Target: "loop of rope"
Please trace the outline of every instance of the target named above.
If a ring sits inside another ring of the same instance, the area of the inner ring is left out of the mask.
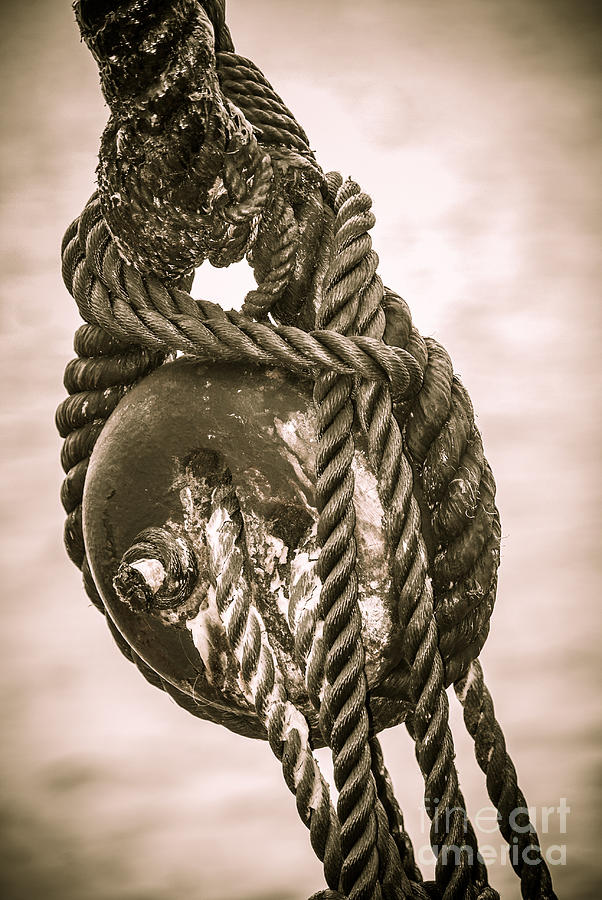
[[[496,590],[500,535],[494,483],[468,397],[443,347],[416,332],[404,301],[381,284],[369,231],[375,225],[369,197],[337,173],[322,174],[300,125],[256,66],[234,52],[223,0],[176,0],[159,6],[150,0],[127,2],[113,10],[82,0],[75,5],[82,34],[100,65],[102,87],[113,113],[100,143],[99,191],[64,235],[63,277],[86,323],[76,334],[76,354],[64,376],[69,396],[57,410],[57,426],[65,441],[61,459],[67,475],[60,495],[68,515],[65,536],[68,554],[82,570],[85,589],[99,610],[105,610],[91,574],[82,535],[81,503],[89,458],[105,422],[129,388],[179,351],[203,360],[239,360],[312,374],[318,429],[317,486],[320,598],[291,624],[297,660],[326,741],[332,749],[338,800],[336,814],[310,745],[308,721],[290,699],[242,566],[243,521],[233,485],[215,492],[213,514],[222,517],[212,559],[211,590],[237,669],[238,688],[262,723],[330,886],[311,900],[495,899],[458,784],[445,688],[454,681],[505,839],[511,841],[510,815],[524,801],[476,658],[486,638]],[[401,641],[397,661],[373,694],[413,703],[407,726],[425,782],[425,805],[431,820],[431,842],[437,858],[434,884],[423,882],[371,721],[355,570],[354,447],[354,422],[364,431],[385,517]],[[191,270],[205,259],[224,266],[247,255],[258,285],[246,296],[242,314],[190,297]],[[240,731],[235,714],[180,691],[148,667],[106,618],[118,646],[149,680],[194,714]],[[525,898],[555,898],[534,830],[525,830],[520,846],[536,864],[515,864]],[[157,537],[146,536],[125,562],[123,591],[145,603],[128,563]]]
[[[105,223],[97,199],[93,198],[79,220],[77,228],[70,229],[63,253],[63,272],[66,285],[75,298],[83,318],[102,327],[118,341],[131,342],[133,337],[137,344],[165,352],[180,350],[204,360],[244,360],[255,364],[284,366],[292,371],[311,372],[323,368],[345,374],[390,381],[396,397],[416,392],[420,387],[422,372],[414,357],[403,349],[388,348],[369,337],[346,337],[324,328],[309,333],[292,326],[278,326],[254,321],[235,311],[226,313],[219,307],[205,301],[196,301],[181,289],[165,285],[150,276],[143,277],[132,267],[124,263]]]
[[[313,160],[307,135],[291,113],[284,105],[263,74],[252,61],[233,53],[222,52],[217,54],[217,73],[223,93],[237,106],[241,109],[245,116],[253,125],[262,145],[284,146],[306,156],[308,160]]]

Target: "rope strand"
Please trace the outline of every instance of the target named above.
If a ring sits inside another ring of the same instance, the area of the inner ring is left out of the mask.
[[[522,896],[528,900],[558,900],[553,890],[549,870],[541,854],[540,842],[534,827],[530,822],[526,800],[518,785],[516,770],[506,750],[505,739],[495,716],[492,698],[484,682],[482,667],[478,660],[474,660],[464,676],[454,684],[456,695],[463,707],[465,725],[475,744],[475,756],[480,767],[486,776],[487,791],[498,812],[498,823],[500,831],[510,848],[510,860],[514,870],[520,879]]]
[[[76,334],[76,354],[64,373],[69,397],[58,407],[56,425],[64,441],[61,458],[66,475],[60,495],[67,514],[65,537],[68,554],[81,569],[87,594],[102,612],[105,606],[93,580],[82,534],[82,499],[89,459],[104,424],[132,386],[179,351],[199,360],[277,366],[313,376],[318,437],[316,487],[319,597],[311,597],[290,623],[296,658],[333,759],[338,799],[336,814],[310,744],[308,721],[289,696],[244,566],[244,524],[233,483],[215,490],[211,515],[210,595],[227,637],[237,688],[263,725],[330,886],[311,900],[495,899],[458,783],[445,689],[453,681],[505,839],[512,842],[511,818],[525,803],[476,658],[486,639],[496,591],[500,533],[493,480],[468,396],[442,346],[418,334],[403,300],[382,285],[369,233],[375,222],[370,199],[355,183],[319,169],[305,132],[255,64],[235,53],[222,0],[176,0],[158,5],[152,0],[126,0],[113,10],[82,0],[75,4],[81,33],[96,58],[111,116],[101,142],[98,191],[66,231],[62,251],[63,277],[86,323]],[[372,696],[411,705],[407,725],[424,779],[431,843],[437,856],[435,883],[423,883],[370,719],[371,705],[357,588],[353,465],[357,424],[365,436],[383,510],[399,639],[397,657]],[[190,297],[191,270],[204,259],[223,267],[247,255],[258,284],[247,296],[241,313]],[[119,648],[150,681],[192,714],[236,728],[235,714],[178,690],[150,668],[106,617]],[[556,900],[535,832],[526,826],[519,839],[521,858],[512,861],[525,898]]]

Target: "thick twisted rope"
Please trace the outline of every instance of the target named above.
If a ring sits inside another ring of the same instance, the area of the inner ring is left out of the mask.
[[[398,426],[393,417],[390,393],[384,388],[375,399],[376,386],[360,383],[357,388],[356,404],[361,423],[366,432],[373,466],[378,475],[380,498],[387,515],[388,537],[394,552],[393,575],[399,598],[401,623],[408,619],[408,610],[418,601],[409,620],[405,645],[413,676],[413,693],[416,704],[411,733],[417,742],[417,757],[426,781],[426,804],[433,821],[431,837],[434,848],[438,849],[437,882],[445,896],[468,896],[472,874],[484,891],[487,884],[484,865],[479,861],[474,832],[469,828],[472,860],[464,847],[463,830],[467,820],[453,762],[453,745],[447,722],[447,701],[441,677],[442,667],[438,662],[437,635],[432,612],[432,595],[426,573],[426,556],[422,544],[419,512],[412,493],[413,480],[411,470],[404,456]],[[348,273],[354,272],[361,301],[356,308],[355,329],[381,340],[385,330],[382,283],[376,274],[376,259],[368,232],[374,223],[369,198],[352,182],[338,190],[334,205],[339,225],[334,244],[339,250],[338,267]],[[421,661],[429,650],[430,673],[417,665],[418,648],[411,647],[412,629],[420,626]],[[443,740],[443,749],[433,753],[431,746],[433,728]],[[449,845],[461,848],[458,863],[449,862]],[[445,824],[437,813],[439,805],[445,812]]]
[[[361,639],[361,616],[357,600],[357,591],[354,492],[355,481],[351,466],[354,454],[352,429],[354,414],[352,399],[353,379],[327,372],[317,377],[314,388],[314,401],[317,417],[318,443],[316,462],[316,504],[319,514],[317,537],[321,550],[317,568],[321,589],[317,626],[322,626],[325,684],[320,706],[320,726],[325,739],[332,750],[334,778],[339,794],[337,809],[341,825],[341,840],[343,855],[342,884],[345,894],[354,900],[360,898],[381,899],[380,865],[376,808],[377,794],[371,767],[364,650]],[[338,271],[337,229],[318,322],[322,327],[345,334],[350,331],[357,313],[359,298],[345,273]]]
[[[393,785],[388,771],[386,767],[380,743],[375,735],[371,733],[370,742],[372,769],[378,797],[387,817],[388,829],[397,847],[399,857],[405,873],[409,881],[414,883],[412,887],[412,897],[421,897],[420,888],[423,878],[415,860],[414,850],[410,836],[405,829],[403,813],[395,796]],[[425,890],[424,895],[428,896]]]
[[[411,394],[420,388],[421,372],[414,358],[406,350],[383,347],[380,342],[361,336],[349,338],[326,329],[308,333],[299,328],[256,322],[235,311],[225,312],[214,304],[196,300],[179,288],[165,285],[150,276],[145,277],[124,262],[103,219],[99,203],[93,198],[82,215],[65,234],[63,257],[63,277],[84,319],[103,328],[118,341],[134,340],[140,345],[163,352],[179,350],[202,360],[243,360],[254,364],[282,366],[292,371],[311,373],[321,369],[390,381],[396,396]]]
[[[502,814],[501,832],[510,841],[510,804],[523,802],[479,668],[459,682],[487,638],[499,560],[499,520],[494,502],[495,487],[468,399],[443,348],[416,333],[403,300],[382,288],[368,231],[374,222],[368,198],[354,185],[321,173],[303,130],[255,65],[234,53],[222,0],[176,0],[160,7],[151,0],[126,0],[110,12],[84,0],[77,5],[81,31],[100,65],[103,89],[113,113],[100,146],[99,191],[66,234],[63,255],[64,278],[86,322],[65,380],[72,396],[60,407],[56,421],[66,438],[62,458],[67,474],[62,495],[68,515],[66,542],[95,604],[103,608],[89,571],[81,531],[81,498],[89,456],[105,421],[129,386],[177,350],[203,360],[241,360],[313,374],[319,434],[318,485],[321,597],[295,625],[296,654],[333,755],[343,860],[338,856],[338,824],[307,740],[307,723],[287,699],[274,656],[251,601],[237,599],[237,505],[233,491],[220,499],[230,508],[225,549],[216,546],[215,599],[240,669],[240,685],[264,724],[332,889],[321,897],[397,897],[494,898],[458,786],[445,686],[455,680],[491,795]],[[432,819],[431,842],[438,855],[435,885],[422,885],[378,743],[371,733],[355,572],[352,457],[354,406],[367,437],[393,558],[392,573],[403,640],[399,663],[378,689],[383,696],[411,698],[415,710],[407,723],[425,781],[425,803]],[[246,297],[243,314],[191,299],[181,275],[206,258],[225,266],[247,254],[259,286]],[[539,864],[517,867],[525,897],[553,897],[549,876],[532,836],[521,845]],[[166,689],[184,708],[215,721],[201,698],[189,698],[151,671],[108,622],[121,648],[151,682]]]
[[[453,681],[480,651],[488,632],[490,615],[495,597],[500,538],[499,517],[494,503],[495,487],[492,475],[483,453],[482,441],[474,422],[474,413],[467,393],[453,372],[448,353],[436,342],[428,338],[426,342],[427,357],[423,389],[403,418],[408,449],[424,498],[424,514],[429,526],[429,560],[433,574],[437,621],[442,631],[440,646],[447,663],[446,683]],[[460,636],[464,647],[452,660],[450,650],[454,643],[458,648]]]
[[[360,616],[357,600],[353,500],[354,480],[350,465],[353,458],[351,381],[331,375],[318,379],[314,393],[318,416],[319,440],[317,463],[317,501],[321,516],[317,534],[323,550],[316,570],[322,586],[318,608],[305,607],[297,626],[297,654],[305,663],[308,693],[320,711],[320,720],[324,735],[333,750],[335,782],[341,791],[338,811],[342,822],[342,844],[345,851],[346,821],[352,820],[347,829],[348,879],[346,886],[350,896],[379,896],[377,885],[397,885],[403,896],[421,896],[423,892],[417,883],[413,888],[402,866],[400,848],[391,840],[390,821],[399,812],[389,803],[387,814],[375,785],[375,769],[384,800],[390,800],[382,755],[376,763],[371,752]],[[349,238],[352,209],[345,202],[357,187],[348,182],[339,192],[331,261],[323,286],[319,322],[347,333],[354,326],[360,303],[360,290],[376,271],[376,256],[366,244],[366,235],[352,245]],[[334,175],[328,177],[334,193],[341,180]],[[408,859],[407,841],[402,846],[404,860]],[[416,877],[415,867],[409,866],[410,877]]]
[[[69,363],[66,369],[64,382],[70,396],[60,404],[56,414],[56,427],[64,440],[60,461],[66,474],[61,490],[61,500],[67,514],[65,529],[65,542],[69,556],[79,568],[84,564],[85,554],[81,524],[81,503],[86,473],[90,456],[104,423],[130,386],[162,363],[166,356],[131,344],[127,345],[120,344],[98,327],[86,324],[77,331],[74,344],[78,358]]]
[[[486,776],[488,794],[498,811],[498,824],[501,833],[511,849],[510,856],[512,866],[520,879],[522,896],[529,900],[556,900],[548,868],[542,857],[539,839],[530,819],[525,798],[518,785],[516,770],[506,750],[505,740],[500,726],[495,717],[493,702],[490,694],[484,683],[482,668],[479,660],[474,660],[465,674],[454,685],[457,696],[464,709],[464,719],[467,729],[475,743],[475,753],[478,764]]]
[[[472,406],[466,392],[453,372],[448,354],[437,342],[427,338],[426,345],[428,354],[422,389],[414,401],[396,409],[397,417],[405,428],[407,444],[425,501],[423,505],[423,526],[427,525],[429,556],[434,571],[433,584],[436,601],[435,615],[441,632],[439,644],[443,657],[447,656],[446,683],[455,680],[458,673],[466,671],[466,662],[478,654],[487,635],[496,588],[500,537],[499,516],[494,502],[495,486],[474,421]],[[503,735],[494,715],[491,698],[484,684],[480,663],[474,659],[467,672],[454,685],[458,696],[465,707],[464,721],[475,742],[478,763],[488,777],[489,795],[501,813],[500,830],[511,846],[514,834],[509,821],[512,813],[527,806],[517,785],[515,768],[506,753]],[[536,833],[521,812],[519,861],[514,867],[521,880],[524,897],[554,897],[549,872],[542,858]],[[399,327],[394,335],[390,329],[389,341],[408,347],[409,331]],[[460,635],[465,646],[450,659],[448,652],[455,641],[457,650]]]
[[[311,844],[323,864],[327,883],[334,889],[339,887],[341,868],[339,824],[330,802],[328,786],[322,776],[309,742],[309,726],[303,715],[288,699],[283,677],[266,628],[259,611],[252,600],[253,590],[244,571],[244,525],[235,489],[230,477],[225,483],[214,489],[211,500],[211,512],[205,527],[205,538],[209,551],[209,575],[211,583],[207,600],[209,617],[214,609],[224,626],[225,635],[238,664],[238,685],[243,695],[251,702],[266,730],[270,747],[281,762],[285,782],[295,797],[299,815],[310,831]]]
[[[494,716],[491,698],[484,684],[480,664],[474,660],[466,673],[466,666],[479,652],[486,638],[496,590],[500,537],[499,516],[494,502],[495,486],[490,468],[485,458],[469,397],[453,372],[448,354],[436,341],[426,339],[428,356],[421,393],[397,414],[405,428],[407,444],[424,498],[423,523],[427,518],[429,553],[436,607],[435,616],[441,632],[439,646],[446,663],[446,683],[455,681],[456,693],[465,705],[465,724],[476,742],[477,760],[487,775],[490,797],[501,812],[500,829],[510,845],[514,836],[529,860],[520,855],[515,870],[520,877],[525,897],[553,896],[548,868],[542,858],[535,831],[521,825],[516,836],[508,820],[512,812],[525,807],[525,800],[517,785],[515,768],[507,756],[502,732]],[[407,341],[400,332],[396,343],[407,346]],[[455,643],[456,653],[450,658],[450,650]]]
[[[218,77],[222,91],[233,103],[241,109],[247,119],[252,123],[260,143],[267,147],[283,147],[289,150],[293,150],[310,160],[314,159],[306,133],[283,103],[263,74],[251,60],[229,52],[221,52],[216,55]]]

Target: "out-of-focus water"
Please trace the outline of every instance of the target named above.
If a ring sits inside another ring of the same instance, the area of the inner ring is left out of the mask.
[[[520,779],[552,863],[559,896],[586,900],[600,896],[598,533],[598,298],[601,273],[599,16],[588,2],[450,0],[305,3],[229,0],[229,18],[238,51],[255,59],[305,126],[323,166],[350,174],[372,195],[378,222],[373,234],[384,280],[408,299],[418,326],[444,343],[471,393],[497,481],[504,536],[500,586],[491,635],[482,658]],[[0,367],[2,379],[3,482],[1,688],[3,702],[1,888],[7,900],[43,897],[60,900],[302,900],[322,885],[322,874],[268,747],[188,717],[122,659],[62,550],[60,443],[52,421],[78,315],[59,278],[61,233],[92,191],[97,142],[106,118],[91,57],[79,40],[69,2],[2,4],[2,238]],[[418,854],[427,859],[428,831],[420,809],[421,781],[406,732],[402,728],[383,735],[385,752]],[[490,805],[469,744],[454,713],[462,785],[472,813]],[[240,266],[233,272],[199,273],[197,290],[229,307],[238,303],[249,277]],[[484,819],[479,842],[491,846],[491,878],[506,899],[520,896],[499,836]],[[570,807],[565,834],[556,810],[563,797]]]

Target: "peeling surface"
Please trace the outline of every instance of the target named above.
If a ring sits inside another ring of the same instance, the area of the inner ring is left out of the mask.
[[[317,512],[314,505],[314,499],[315,487],[312,479],[315,468],[315,455],[317,443],[315,431],[315,424],[308,412],[295,411],[288,419],[284,420],[274,416],[274,426],[283,446],[282,451],[291,465],[298,480],[295,486],[299,497],[312,517],[317,519]]]
[[[302,534],[297,534],[299,510],[293,510],[273,496],[270,481],[265,471],[257,467],[247,470],[245,479],[236,486],[244,523],[244,541],[249,571],[252,575],[251,592],[259,614],[269,618],[272,648],[285,675],[285,680],[297,695],[303,691],[303,678],[294,659],[294,631],[304,615],[315,613],[320,597],[321,583],[315,571],[320,552],[316,544],[317,511],[313,503],[314,490],[311,475],[315,467],[316,443],[313,409],[294,411],[287,417],[275,416],[273,440],[278,446],[278,455],[292,466],[290,485],[307,518]],[[370,468],[362,446],[356,450],[353,462],[357,524],[356,534],[358,557],[358,601],[361,613],[367,677],[375,684],[388,666],[388,649],[394,627],[388,554],[383,527],[383,511],[378,492],[376,479]],[[213,568],[219,572],[235,537],[229,525],[229,514],[223,509],[208,511],[215,476],[204,477],[197,464],[188,467],[179,489],[186,532],[198,542],[201,556],[204,552]],[[214,642],[219,615],[210,613],[205,599],[186,623],[205,666],[215,663],[215,648],[200,631],[211,628]],[[224,459],[217,464],[210,451],[205,460],[213,462],[223,478],[226,471]],[[209,597],[214,589],[205,578],[203,587]],[[243,420],[237,413],[229,412],[225,417]],[[211,382],[207,380],[204,388],[211,391]],[[277,522],[279,534],[273,532]]]
[[[362,617],[362,638],[366,654],[366,667],[368,678],[376,679],[383,653],[386,653],[393,627],[393,622],[390,607],[391,582],[389,553],[386,545],[383,524],[384,513],[378,493],[377,479],[371,470],[364,452],[360,449],[356,449],[352,465],[355,478],[354,497],[357,521],[356,538],[358,553],[358,600]]]
[[[315,611],[319,601],[321,588],[321,581],[315,572],[316,564],[319,558],[319,549],[314,545],[313,549],[303,550],[297,550],[291,564],[290,587],[290,600],[288,608],[288,619],[292,631],[296,630],[304,613]]]

